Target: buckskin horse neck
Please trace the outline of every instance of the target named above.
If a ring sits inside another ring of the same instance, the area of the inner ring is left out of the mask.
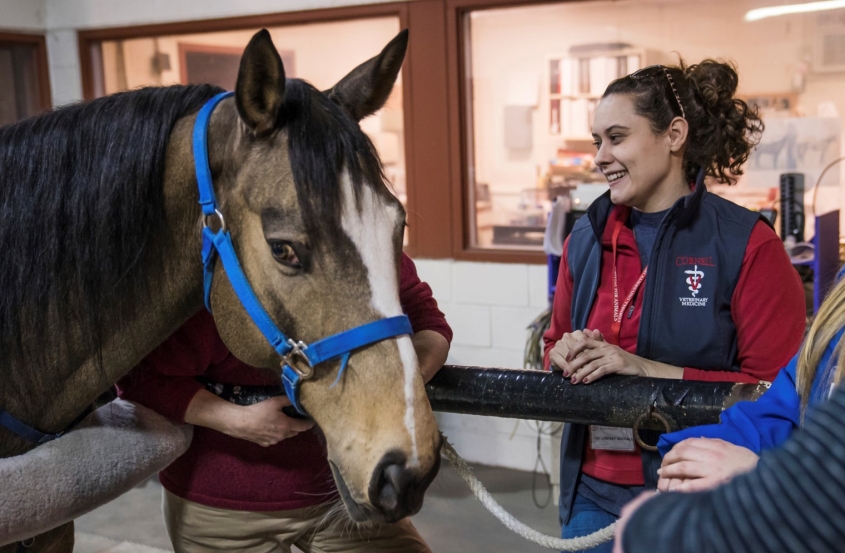
[[[0,248],[5,258],[0,270],[0,406],[25,423],[45,432],[57,432],[204,305],[199,235],[201,223],[190,134],[199,107],[220,90],[210,86],[177,86],[128,92],[61,109],[0,130]],[[402,314],[397,290],[405,209],[387,189],[374,147],[357,123],[384,105],[401,66],[408,38],[404,31],[377,56],[359,66],[326,93],[301,80],[285,78],[282,63],[267,31],[257,32],[244,52],[234,98],[224,100],[212,115],[209,131],[209,159],[218,199],[246,275],[264,307],[285,333],[307,343],[378,319]],[[440,437],[425,395],[410,337],[403,336],[374,344],[353,353],[343,380],[332,388],[339,362],[327,362],[302,386],[301,401],[322,430],[341,494],[353,520],[394,521],[420,510],[423,494],[438,468]],[[231,352],[246,363],[278,371],[279,357],[247,317],[218,262],[210,299],[218,331]],[[0,456],[16,455],[33,446],[0,427]]]

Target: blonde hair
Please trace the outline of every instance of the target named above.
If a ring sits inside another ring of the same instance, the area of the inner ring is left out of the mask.
[[[801,400],[802,419],[809,401],[810,392],[822,358],[832,339],[845,325],[845,277],[833,287],[820,308],[805,339],[798,358],[797,369],[797,387]],[[829,382],[838,385],[843,379],[845,371],[845,349],[841,339],[835,349],[831,358],[831,362],[835,361],[835,368]]]

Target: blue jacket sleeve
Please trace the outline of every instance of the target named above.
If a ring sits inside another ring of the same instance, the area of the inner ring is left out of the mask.
[[[775,447],[786,441],[794,430],[798,428],[800,420],[800,399],[795,385],[797,361],[797,354],[785,368],[781,370],[769,389],[756,402],[739,402],[722,413],[720,424],[693,427],[661,436],[658,445],[661,455],[665,455],[676,444],[688,438],[698,437],[717,438],[749,449],[758,454],[763,450]]]

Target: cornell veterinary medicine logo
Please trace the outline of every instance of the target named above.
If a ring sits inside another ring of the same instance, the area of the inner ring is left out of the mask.
[[[691,297],[685,297],[683,296],[679,298],[682,305],[690,307],[706,306],[708,298],[704,297],[697,297],[702,290],[702,281],[705,275],[703,271],[699,269],[698,265],[694,265],[694,269],[684,271],[684,275],[686,275],[685,281],[691,293]]]

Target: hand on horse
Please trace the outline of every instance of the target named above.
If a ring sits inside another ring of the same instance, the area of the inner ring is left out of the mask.
[[[249,406],[239,406],[239,416],[235,418],[226,433],[234,437],[247,440],[265,447],[274,445],[301,432],[313,428],[314,420],[293,419],[284,414],[281,409],[292,404],[286,396],[282,395],[265,400]]]
[[[312,427],[314,421],[289,418],[280,410],[291,403],[285,395],[271,398],[249,406],[240,406],[229,402],[202,388],[193,397],[186,410],[184,417],[186,423],[207,427],[237,438],[248,440],[266,447],[280,442]]]
[[[720,439],[700,438],[690,438],[679,443],[664,457],[662,465],[659,471],[658,489],[662,491],[672,491],[693,492],[711,489],[728,482],[735,476],[752,470],[756,467],[759,456],[747,448],[735,445]]]

